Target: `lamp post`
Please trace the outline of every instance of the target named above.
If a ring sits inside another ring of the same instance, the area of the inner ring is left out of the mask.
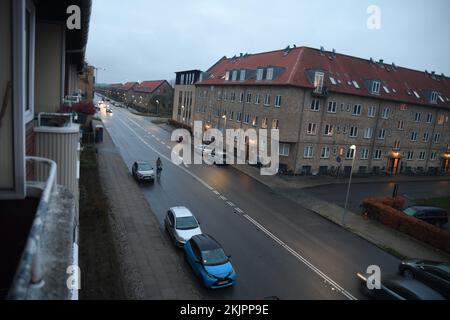
[[[157,113],[156,111],[157,115],[159,115],[159,107],[160,101],[158,100],[156,100],[157,106],[157,111],[156,109]]]
[[[346,226],[345,225],[345,219],[347,211],[348,201],[350,190],[352,178],[353,171],[355,158],[356,156],[356,147],[357,146],[353,145],[349,148],[354,151],[353,152],[352,162],[350,174],[349,182],[348,184],[346,196],[344,210],[342,220],[342,225]]]
[[[222,133],[224,133],[226,129],[227,119],[226,115],[223,115],[222,117],[224,120],[224,125],[223,130],[224,132]]]
[[[185,112],[184,114],[185,110],[184,111],[185,107],[183,104],[181,107],[182,111],[181,112],[181,119],[184,124],[185,118]]]

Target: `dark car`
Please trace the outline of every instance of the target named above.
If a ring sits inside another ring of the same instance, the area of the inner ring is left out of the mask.
[[[439,226],[448,223],[448,214],[446,210],[438,207],[426,206],[412,206],[403,210],[404,213],[408,215],[432,224],[438,225]]]
[[[411,259],[402,261],[399,266],[399,274],[407,278],[415,279],[427,285],[435,290],[439,292],[448,299],[450,299],[450,264],[438,262],[415,259]]]
[[[434,290],[423,283],[417,280],[396,275],[388,277],[383,277],[381,280],[381,289],[369,289],[367,286],[367,275],[357,273],[360,284],[360,289],[362,293],[370,299],[381,300],[445,300],[445,297],[435,290]]]

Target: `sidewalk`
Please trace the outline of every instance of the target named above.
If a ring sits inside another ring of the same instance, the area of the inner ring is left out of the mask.
[[[111,206],[110,218],[114,234],[114,240],[119,255],[121,275],[126,286],[127,298],[134,299],[185,299],[189,300],[200,299],[200,295],[191,279],[177,249],[173,246],[160,228],[157,220],[141,190],[134,180],[113,143],[106,129],[104,135],[104,142],[97,144],[100,179]]]
[[[430,246],[396,230],[387,227],[373,220],[365,220],[362,215],[347,211],[344,225],[343,226],[342,219],[344,209],[337,205],[321,200],[306,192],[298,192],[298,189],[313,186],[306,182],[304,184],[287,182],[276,176],[260,176],[259,169],[245,165],[234,165],[233,167],[263,184],[267,186],[276,192],[294,201],[303,207],[316,213],[338,225],[343,227],[350,231],[371,242],[384,250],[389,252],[401,258],[420,258],[430,260],[443,261],[450,262],[450,255],[444,252],[438,250]]]

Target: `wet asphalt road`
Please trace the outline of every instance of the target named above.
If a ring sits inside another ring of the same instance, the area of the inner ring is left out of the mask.
[[[199,165],[176,166],[169,161],[172,147],[176,143],[170,142],[170,133],[142,117],[134,115],[122,108],[112,107],[113,114],[102,113],[103,122],[129,168],[135,160],[146,160],[154,164],[159,155],[163,160],[163,171],[160,180],[141,187],[162,228],[164,215],[169,207],[180,205],[186,206],[199,218],[204,232],[213,235],[231,256],[233,265],[238,275],[238,281],[234,287],[213,291],[202,289],[200,283],[192,275],[192,281],[196,281],[204,297],[208,299],[260,299],[274,295],[282,299],[335,299],[364,298],[359,292],[355,274],[374,264],[379,265],[385,274],[395,272],[399,260],[368,242],[279,195],[275,194],[268,188],[231,167],[222,167]]]

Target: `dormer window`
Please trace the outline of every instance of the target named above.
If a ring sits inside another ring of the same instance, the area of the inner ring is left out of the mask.
[[[314,82],[315,92],[322,92],[323,86],[324,77],[324,73],[322,72],[317,72],[319,71],[315,72]]]
[[[230,71],[226,71],[225,77],[225,81],[229,81],[230,79]]]
[[[237,70],[233,70],[232,75],[232,81],[236,81],[237,79],[237,72],[238,74]]]
[[[437,102],[438,96],[439,96],[438,92],[434,91],[432,91],[430,101],[431,103],[436,104]]]
[[[271,80],[273,79],[273,75],[274,69],[272,68],[267,68],[266,80]]]
[[[372,86],[372,88],[371,93],[374,94],[379,94],[380,92],[380,81],[373,81]]]
[[[263,70],[262,68],[258,68],[257,71],[256,80],[260,81],[263,80]]]
[[[246,77],[246,70],[244,69],[240,71],[240,81],[244,81]]]

